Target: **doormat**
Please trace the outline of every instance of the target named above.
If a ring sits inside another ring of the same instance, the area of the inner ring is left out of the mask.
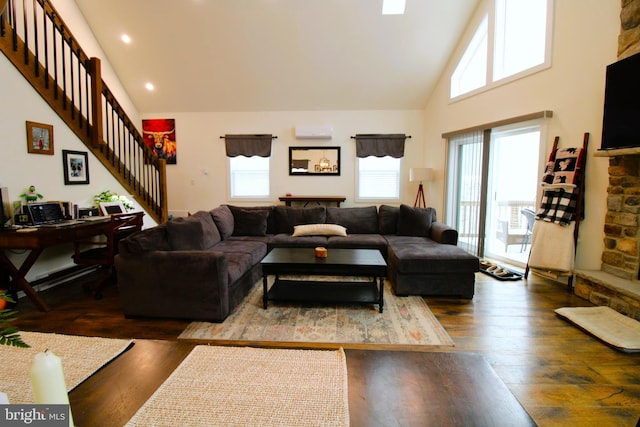
[[[601,306],[596,307],[570,307],[560,308],[555,310],[556,314],[565,319],[592,335],[615,348],[621,351],[628,352],[640,352],[640,322],[637,321],[614,310],[609,307]]]

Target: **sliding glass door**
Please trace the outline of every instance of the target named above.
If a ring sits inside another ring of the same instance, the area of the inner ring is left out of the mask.
[[[449,141],[449,163],[447,211],[447,221],[458,229],[460,247],[479,256],[505,260],[518,264],[526,264],[530,240],[530,231],[525,210],[535,211],[539,179],[541,147],[541,125],[520,125],[498,128],[451,137]]]

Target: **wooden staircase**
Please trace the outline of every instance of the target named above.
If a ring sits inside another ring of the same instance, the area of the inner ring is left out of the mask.
[[[86,55],[67,26],[48,0],[17,1],[13,0],[0,0],[0,49],[49,105],[102,164],[135,199],[157,223],[166,222],[168,215],[166,181],[166,161],[158,158],[145,143],[140,133],[125,112],[101,77],[100,59]]]

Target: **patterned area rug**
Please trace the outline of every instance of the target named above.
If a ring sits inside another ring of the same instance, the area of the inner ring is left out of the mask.
[[[20,331],[20,334],[24,342],[31,346],[30,348],[20,348],[5,346],[0,346],[0,358],[7,368],[0,377],[0,391],[6,393],[11,404],[31,404],[34,400],[29,375],[30,368],[36,354],[48,350],[61,358],[66,385],[69,391],[77,386],[96,371],[119,355],[132,345],[133,340],[64,335],[58,334]]]
[[[345,356],[342,350],[333,351],[196,346],[183,362],[147,401],[127,424],[127,426],[294,426],[349,426],[347,372]]]
[[[270,302],[267,311],[262,306],[262,284],[260,280],[241,304],[223,323],[193,322],[181,333],[178,339],[200,342],[214,342],[218,344],[274,346],[282,347],[345,348],[375,348],[423,350],[435,346],[454,346],[453,341],[431,312],[422,298],[417,296],[405,297],[396,297],[385,280],[384,312],[379,314],[377,305],[321,305],[313,306]]]

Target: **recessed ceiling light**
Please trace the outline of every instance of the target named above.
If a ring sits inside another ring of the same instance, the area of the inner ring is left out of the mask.
[[[131,42],[131,37],[126,34],[122,34],[121,36],[121,40],[126,44],[130,44]]]
[[[391,15],[404,14],[405,8],[405,0],[383,0],[383,4],[382,13],[384,15]]]
[[[146,89],[150,91],[153,91],[154,89],[154,85],[152,83],[148,82],[145,85]]]

